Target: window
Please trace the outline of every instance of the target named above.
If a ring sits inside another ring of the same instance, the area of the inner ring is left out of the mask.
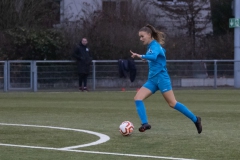
[[[117,15],[121,17],[125,17],[128,13],[130,3],[131,5],[131,0],[103,0],[102,3],[102,11],[107,14],[110,15]]]
[[[116,1],[103,1],[102,6],[102,11],[107,14],[114,14],[116,11]]]
[[[128,15],[129,7],[128,9],[129,6],[128,1],[121,1],[120,4],[120,15],[122,18],[127,16]]]
[[[60,12],[61,8],[61,0],[55,0],[54,2],[53,0],[51,7],[54,12],[53,11],[55,19],[55,23],[60,23],[61,13],[60,14],[61,10]]]

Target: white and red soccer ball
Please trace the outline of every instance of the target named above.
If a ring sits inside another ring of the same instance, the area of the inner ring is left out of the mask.
[[[134,129],[134,125],[129,121],[125,121],[121,123],[119,127],[119,129],[120,133],[124,136],[128,136],[131,135]]]

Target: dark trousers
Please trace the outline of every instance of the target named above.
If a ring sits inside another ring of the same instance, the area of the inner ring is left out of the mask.
[[[79,87],[82,87],[82,83],[84,87],[87,87],[87,80],[88,74],[80,73],[79,74]]]

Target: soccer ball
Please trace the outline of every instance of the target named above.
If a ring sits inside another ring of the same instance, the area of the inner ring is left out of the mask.
[[[129,135],[133,132],[134,128],[134,125],[129,121],[125,121],[121,123],[119,127],[119,129],[120,133],[124,136],[128,136]]]

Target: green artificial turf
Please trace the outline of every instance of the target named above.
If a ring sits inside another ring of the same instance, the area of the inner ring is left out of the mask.
[[[117,160],[158,159],[172,159],[176,158],[214,160],[238,160],[240,156],[240,90],[175,90],[175,95],[178,101],[184,104],[194,113],[202,118],[203,131],[202,134],[198,134],[194,124],[187,118],[175,110],[170,108],[165,101],[160,93],[156,93],[145,101],[149,122],[153,128],[143,133],[138,132],[141,123],[137,115],[133,99],[136,92],[84,92],[39,92],[35,93],[25,92],[18,92],[0,93],[0,122],[7,125],[0,125],[0,144],[8,144],[6,145],[0,145],[0,160],[87,160],[91,159],[96,160]],[[75,149],[69,151],[59,150],[61,148],[91,143],[97,141],[99,137],[88,133],[41,127],[36,126],[48,126],[84,130],[100,133],[109,136],[110,140],[101,144]],[[130,121],[134,124],[135,129],[132,135],[127,137],[122,136],[118,130],[119,125],[126,120]],[[33,125],[37,127],[10,125],[11,124],[18,124]],[[139,155],[145,155],[145,157]]]

